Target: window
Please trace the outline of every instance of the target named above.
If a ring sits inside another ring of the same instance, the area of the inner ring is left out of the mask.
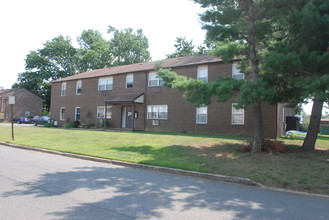
[[[133,74],[128,74],[126,77],[126,88],[132,88],[133,86],[133,81],[134,79]]]
[[[201,80],[207,83],[208,81],[208,66],[199,66],[197,70],[197,79],[200,80]]]
[[[66,83],[62,83],[61,88],[61,96],[66,96]]]
[[[201,107],[197,107],[196,112],[196,123],[199,124],[207,124],[207,115],[208,110],[207,106],[203,106]]]
[[[75,121],[80,121],[81,110],[80,107],[76,107],[75,110]]]
[[[25,111],[25,116],[30,116],[30,111]]]
[[[98,81],[98,91],[111,90],[112,90],[113,86],[113,77],[110,77],[106,78],[100,78]]]
[[[148,105],[147,108],[147,119],[167,119],[168,115],[168,106],[166,105]]]
[[[66,111],[65,107],[61,107],[60,110],[60,120],[64,121],[65,119],[65,111]]]
[[[234,103],[232,105],[232,124],[235,125],[244,125],[244,109],[237,109],[236,106],[238,104]]]
[[[163,84],[163,82],[161,78],[159,77],[158,76],[156,72],[150,72],[148,75],[148,86],[151,87],[162,86]]]
[[[81,95],[82,87],[82,81],[80,80],[76,82],[76,95]]]
[[[97,118],[104,118],[105,116],[105,106],[98,106],[97,109]],[[112,106],[107,105],[109,106],[107,106],[106,117],[107,119],[111,119],[112,117]]]
[[[244,79],[244,74],[240,72],[240,70],[238,68],[238,63],[233,63],[232,66],[232,78],[237,79]]]

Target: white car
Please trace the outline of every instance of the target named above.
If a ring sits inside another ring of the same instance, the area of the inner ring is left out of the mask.
[[[286,137],[289,138],[305,138],[307,134],[307,132],[298,131],[294,130],[290,130],[286,132]]]

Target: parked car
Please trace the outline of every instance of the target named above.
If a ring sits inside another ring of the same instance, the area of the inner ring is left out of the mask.
[[[38,124],[43,125],[46,123],[50,123],[50,117],[48,116],[37,116],[32,120],[34,121],[34,125],[37,126]]]
[[[18,123],[21,119],[22,118],[24,117],[19,117],[21,116],[13,118],[13,123]]]
[[[298,131],[294,130],[290,130],[286,132],[286,138],[305,138],[307,134],[307,132]]]
[[[29,122],[27,123],[32,123],[30,124],[34,123],[34,116],[29,116],[27,118],[26,116],[26,120]]]
[[[33,122],[31,118],[20,116],[16,117],[13,119],[14,124],[15,123],[21,124],[25,123],[23,124],[28,124]]]

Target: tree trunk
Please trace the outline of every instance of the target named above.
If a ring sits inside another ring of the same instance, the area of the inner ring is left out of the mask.
[[[306,137],[304,141],[301,149],[308,151],[314,151],[315,149],[315,145],[317,137],[319,130],[322,112],[324,101],[319,99],[314,99],[313,102],[312,110],[311,115],[310,122],[308,130]]]
[[[263,136],[262,123],[261,104],[262,103],[258,102],[254,104],[253,105],[253,126],[254,124],[253,133],[251,153],[256,153],[261,152],[262,148],[262,140]]]
[[[257,88],[257,80],[259,77],[259,71],[257,54],[256,47],[256,30],[255,26],[256,18],[255,8],[253,0],[248,0],[248,34],[247,39],[249,46],[249,52],[251,64],[252,79]],[[262,124],[262,119],[261,102],[259,97],[255,97],[255,102],[253,105],[253,119],[254,131],[252,141],[251,152],[254,153],[261,152],[262,146],[263,133]]]

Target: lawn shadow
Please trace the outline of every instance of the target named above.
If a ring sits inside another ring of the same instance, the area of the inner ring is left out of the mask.
[[[120,152],[124,152],[121,154],[124,155],[128,152],[131,153],[135,153],[141,155],[146,155],[146,159],[140,161],[137,163],[152,165],[189,170],[204,172],[209,172],[216,173],[216,170],[212,169],[208,166],[222,161],[233,160],[237,159],[244,156],[251,155],[242,151],[242,145],[238,144],[227,144],[227,143],[223,146],[219,144],[201,146],[189,146],[173,145],[160,148],[156,148],[148,145],[137,146],[115,147],[110,149]]]
[[[250,137],[244,136],[229,136],[214,134],[205,134],[191,133],[183,132],[179,133],[169,132],[155,132],[139,131],[135,131],[131,133],[151,134],[153,134],[167,136],[174,136],[193,137],[197,137],[208,138],[221,139],[236,140],[240,140],[245,141],[243,140],[249,141],[250,139]]]
[[[273,219],[279,219],[283,216],[288,216],[292,209],[288,204],[285,193],[270,191],[266,192],[261,189],[202,180],[197,178],[183,177],[175,175],[109,165],[77,167],[69,171],[45,173],[33,182],[17,184],[26,186],[26,190],[17,190],[6,192],[1,197],[21,196],[30,195],[37,198],[44,197],[48,198],[61,196],[80,202],[75,206],[68,207],[64,210],[56,211],[47,214],[50,218],[61,219],[129,219],[169,218],[184,219],[188,218],[197,219],[217,219],[224,216],[231,219],[265,219],[269,217]],[[294,214],[295,219],[304,219],[308,216],[307,209],[301,209]],[[292,207],[302,207],[305,201],[301,199],[301,195],[292,195],[296,204]],[[270,203],[264,193],[274,198]],[[318,215],[318,219],[329,217]],[[317,205],[309,202],[309,206]]]

